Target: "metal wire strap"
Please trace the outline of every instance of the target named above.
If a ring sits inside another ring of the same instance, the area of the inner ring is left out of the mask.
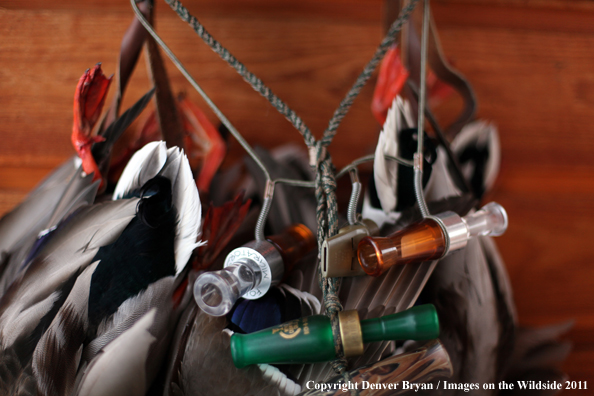
[[[181,19],[189,24],[192,28],[204,41],[215,52],[232,67],[258,92],[268,100],[279,112],[285,116],[302,135],[308,147],[312,147],[316,142],[310,130],[300,117],[265,85],[262,80],[253,74],[210,34],[195,16],[191,15],[179,0],[164,0],[176,12]],[[397,35],[415,7],[418,0],[411,0],[409,4],[403,9],[399,17],[392,25],[373,56],[359,76],[348,93],[334,113],[322,138],[323,146],[328,146],[336,132],[338,127],[362,88],[369,79],[390,46],[395,43]]]
[[[414,185],[415,195],[418,206],[423,218],[431,216],[425,200],[422,183],[423,173],[423,155],[424,129],[426,97],[426,74],[427,52],[427,45],[429,34],[430,15],[429,0],[424,0],[422,34],[420,71],[419,103],[417,129],[417,150],[414,156]]]
[[[302,135],[307,145],[311,146],[316,142],[310,130],[300,117],[283,101],[271,91],[271,89],[265,85],[261,79],[248,70],[244,64],[239,61],[224,47],[216,40],[210,34],[198,20],[197,18],[190,14],[188,10],[177,0],[164,0],[178,15],[183,21],[187,22],[198,35],[203,39],[206,44],[241,75],[252,87],[269,101],[279,112],[285,116]]]
[[[336,134],[337,129],[363,87],[367,82],[391,45],[395,43],[396,37],[403,25],[409,18],[418,0],[411,0],[409,4],[403,8],[397,20],[392,24],[386,36],[379,45],[374,54],[334,113],[321,139],[317,142],[311,132],[300,117],[279,98],[256,76],[252,73],[225,48],[209,34],[201,23],[177,0],[164,0],[204,41],[207,45],[232,67],[258,92],[263,96],[282,114],[286,117],[301,134],[313,157],[312,166],[316,169],[315,188],[315,194],[318,205],[316,211],[318,226],[318,243],[320,248],[323,240],[338,233],[338,210],[336,196],[336,189],[335,170],[330,156],[325,148],[329,145]],[[338,291],[340,287],[341,278],[325,278],[319,277],[323,294],[326,313],[332,321],[335,338],[339,340],[340,335],[336,333],[338,312],[342,310],[342,306],[338,298]],[[343,374],[346,380],[350,380],[346,368],[346,362],[343,357],[331,363],[332,367],[338,372]],[[272,198],[272,192],[270,187],[274,188],[274,182],[267,176],[267,197]],[[267,208],[263,208],[258,222],[261,227],[266,216]],[[256,236],[261,238],[261,232],[256,231]],[[290,182],[288,179],[281,182]]]
[[[418,1],[419,0],[411,0],[409,4],[401,10],[399,17],[390,27],[384,38],[376,50],[372,58],[367,64],[351,88],[334,113],[331,119],[322,139],[322,143],[324,147],[328,146],[333,138],[340,123],[350,108],[355,99],[358,95],[371,76],[389,48],[395,43],[397,36],[405,22],[408,20]]]
[[[207,38],[206,42],[215,46],[223,59],[237,63],[235,68],[240,74],[245,75],[244,79],[251,84],[255,81],[259,88],[254,88],[262,94],[301,132],[310,149],[310,153],[316,153],[316,143],[309,129],[297,115],[254,75],[250,72],[240,63],[223,47],[213,39],[199,23],[195,17],[191,16],[181,3],[175,1],[174,5],[184,21],[191,20],[198,30]],[[259,158],[242,136],[206,94],[160,37],[138,9],[135,0],[131,0],[132,7],[140,21],[184,76],[203,98],[208,105],[239,142],[260,168],[264,174],[267,184],[272,183],[272,193],[276,182],[284,183],[302,187],[314,187],[313,183],[287,179],[272,180],[267,170]],[[341,103],[342,110],[335,112],[343,117],[362,86],[369,77],[374,66],[368,66],[348,95],[349,99]],[[262,239],[263,231],[260,226],[264,224],[269,207],[272,202],[272,198],[265,200],[254,235],[258,241]],[[394,35],[398,33],[399,28],[409,16],[411,10],[404,10],[403,14],[394,24]],[[335,130],[339,123],[334,116],[335,121],[331,123],[334,127],[328,130]],[[318,164],[322,156],[318,155],[312,162]],[[408,165],[407,161],[398,157],[397,161]],[[381,59],[385,50],[380,55],[376,54],[373,58]],[[327,146],[332,138],[326,137],[325,142]],[[352,163],[351,168],[359,164]]]
[[[174,64],[186,79],[199,94],[219,119],[227,128],[255,162],[265,175],[267,181],[270,181],[270,176],[266,168],[260,158],[256,154],[249,144],[232,124],[204,91],[158,34],[144,16],[136,4],[136,0],[130,0],[132,8],[137,18],[140,22],[159,45]]]

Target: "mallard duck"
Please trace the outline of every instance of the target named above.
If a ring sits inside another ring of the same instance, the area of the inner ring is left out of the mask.
[[[143,110],[153,94],[152,89],[121,116],[102,131],[99,137],[89,138],[90,131],[96,124],[98,115],[102,107],[102,100],[97,101],[97,92],[91,88],[97,86],[104,95],[109,81],[103,74],[100,65],[96,65],[91,71],[87,70],[81,78],[76,90],[74,105],[73,141],[89,140],[81,146],[76,143],[80,157],[75,155],[61,165],[34,189],[22,203],[0,220],[0,296],[26,266],[30,252],[36,242],[39,243],[39,237],[56,227],[58,223],[80,206],[93,203],[99,189],[101,174],[93,172],[102,168],[105,172],[109,166],[111,149],[122,133]],[[91,110],[87,109],[89,102],[94,103]],[[91,145],[93,141],[99,141],[95,145]]]
[[[177,148],[167,149],[164,142],[155,142],[146,146],[133,157],[121,178],[112,201],[82,207],[46,236],[46,241],[22,276],[13,283],[0,301],[0,353],[1,389],[8,394],[36,394],[51,395],[82,394],[141,395],[145,393],[159,368],[168,340],[168,334],[181,310],[184,293],[176,293],[184,276],[184,268],[197,244],[201,214],[198,193],[185,155]]]

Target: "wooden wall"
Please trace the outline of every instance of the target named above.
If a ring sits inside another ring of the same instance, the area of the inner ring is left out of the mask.
[[[491,197],[507,207],[510,219],[509,231],[497,241],[508,266],[521,322],[532,326],[575,318],[576,322],[570,337],[576,346],[565,366],[572,380],[594,380],[594,263],[591,255],[594,200],[594,116],[594,3],[588,1],[534,0],[432,0],[433,10],[446,54],[473,84],[479,100],[479,117],[493,121],[500,129],[503,161],[500,176]],[[85,1],[0,0],[0,214],[13,208],[44,175],[73,153],[69,138],[72,120],[72,99],[77,80],[84,70],[101,61],[106,73],[114,73],[121,37],[133,16],[127,0]],[[186,5],[218,39],[301,115],[319,137],[333,111],[381,40],[382,0],[260,0],[242,1],[188,0]],[[163,2],[158,2],[158,31],[215,102],[252,144],[272,147],[289,141],[302,142],[297,132],[194,35]],[[338,167],[373,149],[378,127],[369,110],[372,87],[366,87],[340,128],[331,150]],[[150,88],[142,62],[125,97],[129,104]],[[184,91],[199,105],[204,104],[171,64],[167,64],[175,90]],[[443,117],[447,117],[448,108],[436,110]],[[241,154],[235,143],[233,155]]]

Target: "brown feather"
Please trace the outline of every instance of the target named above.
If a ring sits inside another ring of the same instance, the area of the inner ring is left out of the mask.
[[[47,395],[62,395],[69,394],[73,389],[80,360],[83,344],[87,335],[87,304],[90,285],[92,275],[99,262],[95,262],[84,270],[77,279],[63,306],[59,310],[53,321],[36,346],[33,357],[33,370],[40,392]]]

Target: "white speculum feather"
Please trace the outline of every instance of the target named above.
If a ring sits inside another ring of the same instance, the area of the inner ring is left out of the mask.
[[[114,193],[113,200],[118,199],[132,191],[141,188],[147,181],[156,176],[166,177],[171,181],[172,189],[172,202],[177,211],[178,221],[174,247],[176,264],[176,274],[180,273],[189,259],[193,250],[203,242],[197,242],[200,229],[201,219],[201,205],[197,189],[188,160],[183,151],[176,147],[167,149],[165,142],[153,142],[148,144],[133,156],[122,174]]]
[[[379,137],[375,153],[374,168],[374,178],[377,194],[384,212],[387,213],[394,211],[397,204],[396,187],[398,182],[397,177],[398,164],[394,161],[386,159],[386,155],[397,157],[399,155],[398,138],[398,134],[402,130],[413,126],[413,119],[409,103],[404,101],[401,97],[397,96],[394,100],[388,112],[387,117]]]

